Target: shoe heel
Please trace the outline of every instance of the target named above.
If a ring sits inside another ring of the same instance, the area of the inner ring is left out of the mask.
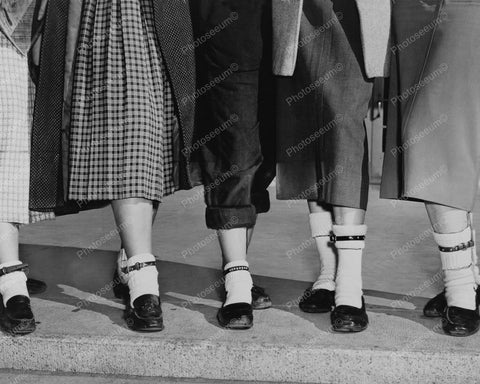
[[[129,289],[127,285],[120,282],[120,277],[119,279],[118,271],[115,270],[115,271],[113,279],[114,282],[113,289],[114,296],[118,299],[127,299],[129,296]]]

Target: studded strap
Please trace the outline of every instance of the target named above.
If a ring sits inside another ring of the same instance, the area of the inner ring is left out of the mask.
[[[133,265],[133,266],[122,268],[121,271],[126,274],[127,274],[133,271],[138,271],[145,267],[156,266],[156,262],[155,261],[152,261],[148,262],[138,262]]]
[[[13,266],[9,267],[5,267],[0,269],[0,276],[3,276],[13,272],[22,271],[26,273],[28,273],[28,264],[23,263],[23,264]]]

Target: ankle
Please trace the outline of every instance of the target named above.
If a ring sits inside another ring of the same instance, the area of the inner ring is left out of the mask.
[[[237,303],[245,303],[252,304],[252,296],[251,291],[253,286],[253,282],[249,270],[249,265],[247,261],[235,261],[226,264],[224,268],[226,298],[224,306]]]

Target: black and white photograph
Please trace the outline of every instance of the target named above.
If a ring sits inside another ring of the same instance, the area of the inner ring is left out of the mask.
[[[480,0],[0,0],[0,384],[437,384],[480,384],[480,273],[475,230],[480,223],[480,121]]]

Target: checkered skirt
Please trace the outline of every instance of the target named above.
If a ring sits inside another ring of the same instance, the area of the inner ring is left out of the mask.
[[[84,4],[73,84],[70,147],[69,198],[84,200],[113,200],[137,197],[158,201],[163,197],[174,192],[174,137],[177,121],[172,92],[155,32],[153,0],[85,0]]]
[[[32,101],[29,97],[29,81],[27,60],[0,31],[0,222],[8,222],[22,224],[26,224],[53,217],[53,215],[46,213],[35,213],[29,211],[30,155],[30,134]]]

